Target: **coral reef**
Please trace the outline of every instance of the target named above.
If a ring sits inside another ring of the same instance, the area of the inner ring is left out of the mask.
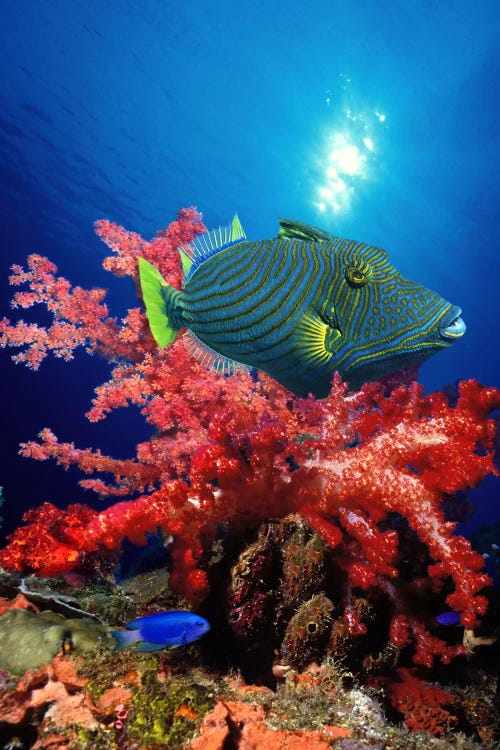
[[[59,746],[54,739],[55,732],[63,732],[64,740],[77,736],[76,730],[97,730],[99,726],[109,723],[114,714],[115,706],[130,700],[132,693],[128,688],[122,686],[111,688],[101,693],[97,701],[93,701],[86,687],[89,678],[79,676],[72,661],[64,655],[58,655],[48,665],[36,670],[29,670],[0,695],[0,741],[4,741],[3,747],[9,747],[5,740],[10,737],[23,737],[19,742],[19,747],[33,746],[25,744],[32,737],[44,738],[47,744],[37,743],[33,747]]]
[[[452,579],[455,589],[445,599],[450,607],[462,613],[462,623],[471,630],[486,609],[486,599],[478,593],[490,581],[482,570],[483,560],[464,538],[453,536],[454,524],[447,522],[440,508],[441,495],[477,482],[493,465],[488,449],[493,433],[486,413],[497,404],[499,393],[470,382],[461,384],[459,401],[453,409],[438,393],[424,398],[418,385],[395,390],[386,398],[374,386],[348,396],[343,385],[335,383],[330,397],[321,403],[302,401],[299,408],[280,416],[303,423],[306,408],[314,411],[316,428],[322,437],[297,444],[285,424],[246,409],[238,417],[239,428],[230,423],[236,418],[234,405],[214,414],[207,441],[192,456],[189,480],[169,479],[158,489],[135,500],[118,503],[101,512],[75,505],[62,511],[47,503],[26,513],[27,526],[16,531],[7,547],[0,554],[0,563],[7,569],[37,571],[45,576],[83,567],[104,548],[119,549],[124,536],[139,544],[147,531],[163,525],[174,536],[171,587],[196,600],[207,592],[206,575],[197,564],[208,552],[221,522],[227,524],[232,531],[295,511],[334,549],[333,559],[346,576],[342,597],[345,623],[351,636],[365,631],[352,605],[353,589],[381,588],[392,605],[391,642],[399,648],[412,641],[416,644],[415,661],[429,665],[436,654],[447,660],[460,651],[429,635],[420,617],[408,612],[407,601],[419,599],[426,588],[436,592]],[[398,578],[398,530],[382,528],[390,514],[399,513],[426,546],[432,562],[412,584],[412,592]],[[362,440],[353,447],[346,447],[355,437]]]
[[[427,685],[415,676],[414,672],[407,669],[399,668],[396,673],[396,679],[392,680],[388,692],[389,698],[393,706],[404,715],[404,723],[413,731],[425,731],[433,735],[440,735],[456,721],[456,717],[447,709],[454,700],[451,694],[436,686]]]
[[[142,655],[134,651],[117,651],[96,645],[90,652],[62,648],[49,664],[16,677],[5,671],[0,673],[0,744],[6,747],[15,740],[21,749],[49,747],[76,750],[93,747],[99,750],[150,750],[190,748],[224,749],[230,745],[241,750],[265,746],[281,748],[341,748],[351,750],[378,747],[415,750],[426,747],[444,750],[456,746],[465,750],[494,749],[500,738],[495,680],[470,662],[461,671],[466,687],[429,685],[415,668],[386,668],[383,675],[372,680],[371,688],[354,682],[352,674],[336,661],[328,658],[322,666],[313,663],[303,671],[290,668],[275,690],[246,684],[241,678],[207,671],[201,667],[202,643],[153,655]]]
[[[487,415],[500,405],[500,392],[471,381],[460,383],[457,401],[452,407],[444,394],[424,396],[418,384],[396,387],[387,395],[382,385],[370,384],[353,394],[335,376],[330,395],[322,401],[295,397],[267,376],[240,372],[229,378],[204,369],[188,358],[181,341],[163,352],[154,346],[140,308],[129,310],[121,325],[107,314],[103,290],[73,288],[46,258],[30,255],[28,272],[16,266],[10,283],[30,288],[14,295],[15,308],[44,303],[55,319],[50,329],[5,319],[0,322],[0,344],[25,348],[13,358],[36,369],[49,351],[68,360],[78,345],[103,355],[115,364],[110,381],[97,389],[89,419],[96,420],[126,403],[135,403],[158,432],[147,443],[138,444],[136,460],[118,460],[59,441],[48,428],[42,431],[39,442],[24,443],[20,452],[38,460],[53,458],[62,466],[77,465],[86,473],[106,473],[114,478],[110,484],[96,478],[84,480],[83,485],[108,495],[140,494],[100,512],[78,504],[61,510],[47,502],[25,514],[26,525],[15,532],[0,556],[0,564],[7,570],[28,571],[51,577],[68,571],[102,572],[110,550],[119,553],[124,536],[138,544],[145,543],[145,533],[161,527],[173,537],[170,586],[195,602],[207,595],[207,577],[203,566],[222,523],[232,532],[297,512],[332,550],[334,563],[342,570],[345,580],[340,597],[344,623],[351,637],[366,631],[352,602],[356,591],[379,588],[391,606],[390,642],[398,648],[414,642],[414,662],[430,665],[435,655],[446,661],[464,648],[452,646],[433,636],[408,602],[419,598],[426,587],[439,592],[451,579],[454,589],[445,597],[449,607],[461,613],[463,625],[472,630],[486,609],[486,598],[479,593],[489,581],[481,558],[464,538],[452,535],[456,525],[446,520],[441,505],[450,494],[478,484],[486,474],[496,471],[493,462],[494,423]],[[104,267],[137,280],[137,256],[152,258],[168,280],[178,284],[181,272],[176,249],[203,229],[198,213],[186,208],[172,225],[150,242],[107,222],[98,223],[98,233],[117,254],[104,262]],[[397,513],[429,552],[428,565],[408,590],[398,569],[400,530],[387,521]]]
[[[284,729],[270,729],[265,722],[265,712],[263,707],[249,704],[242,701],[226,700],[218,703],[212,712],[205,717],[201,727],[201,733],[189,746],[190,750],[223,750],[226,739],[237,733],[239,750],[250,750],[254,748],[271,746],[277,750],[301,750],[306,747],[315,750],[328,750],[331,746],[330,741],[351,736],[348,728],[325,725],[319,730],[303,730],[292,731]]]
[[[87,418],[96,422],[124,405],[136,405],[155,432],[150,440],[138,444],[135,458],[122,460],[60,441],[48,427],[20,448],[23,456],[78,467],[86,476],[81,485],[111,500],[103,511],[75,503],[61,510],[48,501],[28,511],[0,555],[3,570],[34,577],[17,585],[7,575],[0,587],[5,623],[22,618],[69,618],[90,613],[106,628],[159,609],[185,607],[184,597],[200,608],[213,627],[205,642],[183,651],[144,657],[98,648],[78,655],[59,633],[39,668],[16,680],[11,665],[1,679],[0,734],[6,743],[21,734],[21,746],[123,748],[225,747],[246,748],[273,742],[276,747],[339,747],[444,748],[451,737],[464,749],[498,741],[496,675],[487,671],[488,694],[429,683],[427,670],[446,670],[456,657],[461,665],[474,663],[486,648],[498,649],[496,618],[484,619],[489,601],[495,602],[482,557],[465,538],[455,535],[456,521],[469,511],[463,492],[494,473],[495,421],[488,415],[500,406],[500,391],[469,380],[459,384],[457,394],[424,393],[419,384],[370,383],[354,393],[335,375],[330,395],[322,401],[293,395],[265,374],[242,370],[226,378],[191,359],[180,337],[167,351],[156,348],[141,307],[130,309],[121,321],[109,315],[104,290],[74,288],[45,257],[31,255],[26,270],[15,265],[10,283],[27,288],[14,294],[13,307],[44,304],[54,321],[48,326],[0,320],[0,345],[20,348],[13,360],[37,369],[49,352],[68,361],[79,346],[113,364],[110,380],[98,387]],[[170,226],[150,242],[109,222],[98,222],[97,232],[115,254],[104,261],[104,268],[137,281],[137,257],[151,259],[170,283],[180,285],[181,271],[177,250],[204,229],[195,209],[184,209]],[[164,554],[162,568],[116,584],[114,578],[125,541],[146,546],[153,534]],[[445,629],[434,620],[444,608],[460,613],[461,628]],[[256,690],[226,677],[231,669],[277,690]],[[79,676],[60,676],[63,663],[81,670]],[[55,614],[15,611],[39,606]],[[37,577],[64,577],[51,586]],[[385,714],[405,728],[387,724]],[[201,657],[212,673],[199,669]]]

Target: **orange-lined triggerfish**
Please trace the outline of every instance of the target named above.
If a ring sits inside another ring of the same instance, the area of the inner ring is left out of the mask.
[[[460,309],[420,284],[404,278],[389,261],[386,252],[381,248],[341,238],[299,222],[281,219],[278,237],[259,241],[248,241],[236,215],[231,225],[198,236],[190,246],[180,249],[185,278],[183,291],[176,290],[164,281],[157,269],[143,258],[139,258],[140,281],[150,329],[158,345],[163,348],[174,340],[179,329],[187,328],[187,346],[198,358],[222,372],[229,373],[240,364],[264,370],[293,392],[303,395],[310,393],[321,399],[329,393],[333,371],[337,370],[353,389],[368,381],[421,362],[460,338],[466,329]]]

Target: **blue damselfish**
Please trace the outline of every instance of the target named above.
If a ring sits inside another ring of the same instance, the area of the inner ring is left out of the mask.
[[[449,626],[454,625],[460,625],[461,619],[460,613],[453,611],[447,611],[436,616],[436,621],[441,625]]]
[[[264,370],[290,390],[303,396],[311,393],[320,399],[329,393],[333,371],[337,370],[353,390],[368,381],[421,362],[460,338],[466,330],[459,308],[418,283],[405,279],[391,263],[383,249],[338,237],[300,222],[281,219],[277,238],[248,242],[236,215],[231,225],[200,235],[190,246],[180,249],[185,278],[183,292],[171,287],[152,264],[142,258],[138,259],[141,288],[151,331],[158,345],[162,348],[173,342],[180,328],[187,328],[186,345],[201,361],[227,374],[242,364]]]
[[[168,647],[173,648],[188,644],[199,639],[209,631],[210,625],[206,619],[194,613],[187,611],[177,610],[157,613],[138,618],[126,624],[127,630],[114,630],[109,632],[118,641],[117,649],[122,649],[136,644],[136,650],[143,652],[154,652]]]

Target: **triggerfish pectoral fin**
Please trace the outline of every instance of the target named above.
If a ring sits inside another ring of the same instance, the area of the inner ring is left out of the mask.
[[[220,354],[216,351],[201,341],[195,334],[188,330],[183,337],[183,341],[187,351],[203,365],[225,375],[231,375],[238,370],[248,370],[249,368],[245,365]]]
[[[167,302],[169,295],[177,291],[167,284],[158,270],[150,263],[140,256],[138,262],[140,283],[147,316],[151,332],[156,342],[160,348],[164,348],[176,339],[178,328],[173,325],[169,315]]]

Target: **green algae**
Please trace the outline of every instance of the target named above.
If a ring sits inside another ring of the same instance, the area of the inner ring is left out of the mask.
[[[140,741],[145,747],[177,748],[193,736],[198,723],[197,719],[213,708],[215,701],[213,686],[194,683],[192,677],[176,676],[173,681],[165,685],[159,682],[156,672],[151,671],[142,676],[143,689],[134,695],[129,705],[130,714],[127,723],[127,733],[130,738]]]
[[[89,730],[78,727],[73,727],[76,737],[69,747],[73,750],[86,750],[91,747],[94,750],[119,750],[124,747],[117,743],[115,737],[116,732],[112,729],[99,727],[99,729]]]
[[[124,721],[123,736],[131,746],[153,750],[164,748],[179,748],[193,736],[204,714],[214,707],[216,687],[212,678],[186,663],[186,650],[182,655],[172,650],[161,655],[141,654],[134,651],[109,651],[102,649],[92,654],[82,654],[77,663],[78,674],[89,678],[86,688],[95,703],[105,691],[119,683],[131,690],[133,696],[127,704],[128,718]],[[112,750],[116,746],[108,729],[95,736],[95,730],[85,730],[81,740],[81,747],[95,747]],[[173,674],[164,682],[159,677],[165,667],[171,670],[177,660],[188,673],[181,671]],[[140,686],[127,684],[127,678],[132,673],[136,673]]]

